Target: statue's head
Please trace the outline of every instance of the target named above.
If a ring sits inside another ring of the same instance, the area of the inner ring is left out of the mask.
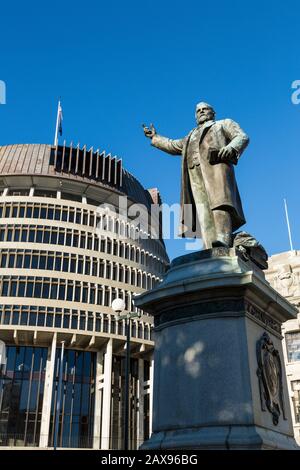
[[[207,103],[203,102],[201,102],[196,105],[195,117],[196,117],[197,124],[200,125],[209,120],[214,120],[215,116],[215,112],[212,106]]]

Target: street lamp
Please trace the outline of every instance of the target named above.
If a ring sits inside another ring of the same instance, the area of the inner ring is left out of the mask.
[[[112,303],[111,308],[116,312],[117,316],[117,320],[121,320],[125,319],[126,350],[125,375],[125,414],[124,418],[123,439],[124,439],[123,450],[128,450],[128,439],[129,417],[129,383],[130,361],[130,326],[131,318],[138,317],[142,316],[138,313],[134,312],[129,312],[125,314],[121,315],[121,314],[125,309],[125,304],[124,300],[120,298],[116,298]]]

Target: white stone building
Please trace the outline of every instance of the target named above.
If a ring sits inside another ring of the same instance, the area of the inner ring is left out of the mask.
[[[296,306],[299,312],[297,319],[288,321],[284,323],[282,328],[285,363],[290,401],[292,413],[295,438],[300,446],[300,251],[293,250],[274,255],[269,258],[269,268],[265,272],[266,278],[275,289],[283,296]]]
[[[127,312],[132,310],[132,296],[154,286],[160,280],[169,262],[162,238],[150,239],[151,225],[141,227],[119,212],[119,196],[127,196],[129,206],[135,203],[143,204],[149,214],[153,200],[160,201],[157,191],[144,189],[134,177],[122,168],[122,162],[102,152],[76,147],[20,144],[0,147],[0,339],[6,343],[7,365],[1,377],[0,404],[0,446],[53,447],[53,442],[61,345],[64,340],[63,383],[59,422],[58,447],[71,448],[122,449],[124,410],[124,384],[125,340],[124,321],[118,321],[111,308],[112,301],[119,296],[125,300]],[[142,318],[131,319],[130,409],[129,430],[130,449],[137,447],[150,435],[153,361],[152,317],[143,312]],[[161,232],[160,220],[155,220],[155,224]]]

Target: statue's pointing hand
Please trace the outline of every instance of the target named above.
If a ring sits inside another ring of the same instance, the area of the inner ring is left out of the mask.
[[[148,127],[143,124],[144,133],[146,137],[151,138],[156,134],[156,130],[151,122],[150,127]]]

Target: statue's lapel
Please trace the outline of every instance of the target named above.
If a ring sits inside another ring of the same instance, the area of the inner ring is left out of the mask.
[[[201,129],[199,141],[199,143],[200,145],[202,141],[207,132],[215,123],[215,121],[211,120],[205,123]]]

